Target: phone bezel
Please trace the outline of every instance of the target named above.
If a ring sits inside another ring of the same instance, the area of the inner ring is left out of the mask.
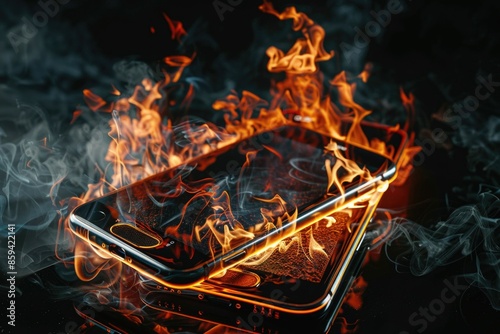
[[[283,281],[273,285],[273,279],[266,283],[269,289],[278,288],[282,291],[286,291],[288,287],[298,284],[301,291],[292,290],[291,294],[284,294],[278,299],[256,293],[263,285],[252,288],[238,288],[216,283],[212,279],[183,291],[175,293],[188,295],[193,291],[225,299],[231,298],[241,301],[292,313],[303,314],[314,313],[322,309],[332,301],[345,278],[352,278],[356,276],[356,268],[350,267],[354,259],[363,258],[367,248],[362,244],[366,228],[375,210],[382,194],[378,193],[373,196],[362,213],[360,214],[356,223],[350,225],[355,228],[347,236],[340,248],[337,259],[332,258],[323,272],[322,279],[318,282],[312,282],[302,279],[292,279],[287,283],[288,278],[282,277]],[[155,285],[154,281],[143,280],[141,284],[149,291],[168,291],[168,287],[163,287],[159,285]],[[269,273],[254,270],[250,267],[245,267],[241,269],[265,278]],[[307,291],[307,296],[304,296],[304,291]]]
[[[153,281],[139,281],[139,290],[133,289],[138,295],[128,296],[135,300],[142,301],[146,307],[141,307],[145,321],[140,327],[135,323],[131,322],[118,311],[111,308],[102,314],[96,311],[92,317],[80,312],[83,317],[101,327],[127,332],[141,329],[144,333],[154,332],[153,327],[158,324],[162,326],[171,326],[170,317],[165,317],[165,312],[179,315],[192,320],[195,327],[201,325],[195,321],[209,322],[218,325],[222,325],[244,331],[259,332],[286,333],[293,332],[297,327],[307,323],[310,331],[323,333],[329,330],[353,281],[358,275],[359,269],[368,249],[368,244],[361,241],[357,247],[353,258],[349,260],[346,271],[335,290],[331,279],[334,274],[334,270],[326,270],[324,275],[331,278],[315,284],[323,287],[324,292],[332,296],[323,300],[322,308],[298,314],[289,309],[280,313],[279,317],[269,316],[268,312],[274,313],[277,309],[274,304],[270,304],[254,295],[242,299],[238,289],[232,289],[222,285],[214,285],[209,282],[204,282],[194,289],[178,290],[156,285]],[[363,209],[365,214],[360,214],[357,226],[367,225],[377,204],[378,200],[374,198],[369,207]],[[310,293],[307,287],[300,286],[295,294]],[[171,306],[175,304],[175,308],[163,307],[159,305],[167,301]],[[265,315],[261,313],[260,307],[265,307]],[[257,313],[252,310],[258,304]],[[130,278],[133,282],[137,282],[136,278]],[[186,327],[190,322],[183,322]],[[214,289],[220,293],[214,294]],[[99,305],[104,308],[109,305]],[[241,306],[236,306],[238,302]],[[138,274],[129,272],[134,275]]]
[[[185,270],[174,269],[150,257],[143,251],[135,248],[97,226],[77,213],[83,209],[100,200],[98,199],[83,204],[74,210],[70,216],[70,228],[77,235],[83,239],[88,241],[89,234],[95,235],[100,242],[95,242],[94,246],[98,247],[128,265],[137,270],[142,274],[165,285],[177,288],[186,288],[199,283],[219,273],[223,270],[230,268],[251,256],[255,255],[255,250],[264,243],[268,243],[269,238],[279,234],[279,236],[270,246],[326,216],[348,204],[352,200],[375,189],[381,181],[390,181],[396,174],[396,165],[389,158],[378,155],[387,161],[388,167],[382,174],[377,175],[370,180],[347,190],[343,196],[328,198],[301,212],[299,217],[291,224],[284,224],[283,228],[274,230],[262,237],[257,237],[248,242],[233,249],[215,258],[208,258],[202,263]],[[115,245],[125,250],[126,258],[110,251],[110,247]],[[125,188],[134,186],[130,185],[108,194],[104,197],[112,196]],[[236,142],[219,150],[226,151],[240,142]],[[301,127],[294,123],[286,126]],[[352,144],[348,145],[367,151]],[[141,181],[146,183],[149,178]],[[217,154],[216,151],[209,154]],[[306,128],[309,132],[313,130]]]

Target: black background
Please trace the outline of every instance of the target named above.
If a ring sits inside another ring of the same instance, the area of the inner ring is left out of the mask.
[[[479,184],[498,186],[498,162],[485,169],[488,160],[498,154],[498,139],[480,136],[482,131],[489,133],[492,120],[498,120],[500,109],[496,95],[483,102],[460,129],[449,128],[431,115],[474,93],[477,74],[490,75],[499,82],[500,27],[497,19],[500,7],[496,1],[453,2],[424,0],[402,1],[405,11],[393,16],[384,31],[372,39],[360,58],[348,61],[341,47],[342,42],[353,45],[354,27],[362,27],[371,19],[370,10],[378,11],[386,7],[385,1],[297,1],[285,3],[296,5],[327,30],[326,50],[335,49],[336,55],[329,65],[321,65],[327,79],[344,69],[357,74],[368,60],[374,64],[373,76],[360,98],[379,109],[385,92],[392,102],[399,87],[416,95],[417,109],[415,129],[418,138],[428,138],[428,130],[444,128],[452,139],[465,127],[477,131],[478,141],[450,141],[436,148],[415,171],[406,186],[391,192],[380,206],[393,209],[424,226],[432,227],[437,221],[445,220],[457,206],[476,203],[468,195],[476,192]],[[265,71],[266,57],[264,51],[271,44],[286,48],[299,35],[290,33],[290,22],[281,22],[257,9],[259,2],[244,0],[231,11],[225,12],[221,22],[212,2],[178,1],[104,1],[97,3],[72,0],[59,10],[20,53],[14,53],[7,39],[2,42],[1,88],[4,94],[36,104],[42,108],[54,133],[64,134],[75,107],[83,104],[81,91],[87,87],[102,91],[118,81],[112,65],[121,60],[141,60],[153,66],[159,59],[171,54],[196,54],[196,61],[187,74],[205,79],[202,88],[206,95],[223,92],[228,83],[237,91],[248,89],[267,98],[270,75]],[[409,324],[409,316],[439,297],[446,280],[453,281],[454,276],[473,270],[473,262],[467,257],[420,277],[398,272],[382,251],[379,261],[370,261],[363,269],[362,274],[368,284],[363,296],[363,308],[349,311],[351,326],[361,333],[385,333],[414,332],[421,327]],[[32,282],[55,281],[60,284],[69,284],[56,276],[52,267],[17,282],[21,294],[18,300],[18,332],[63,333],[68,323],[82,324],[83,320],[76,315],[69,300],[57,300],[47,287]],[[444,331],[490,333],[497,332],[499,315],[479,288],[471,286],[443,311],[423,332],[428,333]],[[40,10],[34,1],[2,5],[2,38],[24,18]],[[170,39],[170,33],[162,12],[182,22],[189,34],[186,43],[180,46]],[[196,114],[217,122],[220,117],[200,110],[205,102],[201,99],[195,103]],[[483,159],[475,169],[470,166],[471,152],[479,141],[480,152],[475,154]],[[3,130],[8,133],[2,143],[18,140],[23,134],[13,129]],[[3,108],[2,119],[12,119],[12,109]],[[276,1],[276,8],[284,8],[285,1]],[[0,327],[4,333],[6,321],[2,319]],[[79,190],[72,188],[67,192],[77,194]],[[384,114],[383,119],[390,122],[390,116]]]

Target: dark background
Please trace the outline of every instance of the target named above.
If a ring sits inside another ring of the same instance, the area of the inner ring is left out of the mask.
[[[14,177],[8,166],[20,165],[18,172],[22,174],[23,151],[10,159],[5,148],[12,142],[21,149],[25,139],[36,139],[35,125],[42,124],[59,154],[77,155],[81,153],[68,125],[76,108],[83,108],[82,90],[89,87],[99,93],[108,91],[111,83],[124,90],[140,81],[148,71],[143,63],[154,69],[162,57],[173,54],[196,54],[196,60],[184,74],[201,80],[192,110],[176,110],[173,118],[193,114],[218,123],[221,116],[207,110],[214,98],[224,97],[232,88],[239,92],[246,88],[267,99],[271,76],[265,69],[265,49],[272,44],[286,50],[299,35],[290,31],[290,22],[279,22],[275,17],[261,13],[256,7],[260,2],[244,0],[220,19],[212,2],[178,1],[104,1],[96,3],[73,0],[59,7],[59,11],[16,53],[8,39],[9,32],[41,9],[34,0],[3,4],[0,16],[0,120],[2,152],[0,174],[3,180],[2,225],[11,219],[26,229],[40,221],[55,220],[54,208],[46,196],[47,187],[43,186],[9,195],[5,191],[19,183],[18,190],[24,187],[22,179]],[[321,67],[327,81],[342,69],[354,74],[360,73],[366,62],[374,63],[372,77],[366,86],[360,87],[357,98],[374,112],[372,118],[392,124],[397,120],[399,86],[416,96],[415,132],[420,142],[434,142],[434,148],[417,167],[405,187],[389,192],[381,206],[430,230],[415,238],[429,248],[442,244],[443,235],[433,234],[439,221],[456,224],[451,213],[467,205],[481,206],[482,198],[477,195],[487,190],[498,197],[500,131],[498,91],[486,100],[457,127],[445,123],[435,115],[475,92],[478,74],[500,83],[500,27],[497,19],[500,7],[496,1],[453,2],[423,0],[401,1],[404,11],[391,17],[391,23],[355,56],[347,57],[341,43],[354,44],[355,26],[364,31],[365,24],[373,19],[369,12],[383,10],[387,5],[385,1],[337,1],[275,1],[276,8],[281,9],[286,5],[295,5],[324,27],[327,34],[325,48],[336,52],[334,59]],[[385,333],[414,332],[420,328],[409,323],[410,314],[438,299],[447,279],[452,282],[457,274],[462,284],[471,285],[433,321],[429,321],[425,333],[442,331],[492,333],[498,328],[498,314],[485,293],[499,297],[498,264],[480,273],[483,263],[476,259],[486,254],[498,260],[499,246],[486,249],[481,241],[481,231],[465,224],[463,229],[451,230],[458,236],[473,231],[478,234],[469,240],[477,251],[455,256],[456,262],[438,267],[421,277],[410,274],[407,266],[391,263],[382,247],[378,261],[372,259],[361,271],[368,285],[363,294],[362,309],[346,311],[349,327],[363,333]],[[59,265],[42,268],[56,260],[47,255],[34,266],[37,273],[18,280],[19,295],[16,333],[24,333],[21,328],[41,333],[64,332],[68,323],[82,324],[62,286],[79,283]],[[92,177],[83,166],[90,163],[80,161],[79,168],[73,169],[57,198],[80,194]],[[162,12],[182,22],[188,33],[182,44],[172,40]],[[106,134],[107,115],[84,115],[73,126],[80,127],[86,123]],[[429,133],[438,127],[448,134],[445,143],[433,141]],[[409,247],[395,239],[387,253],[402,252]],[[20,208],[20,213],[12,219],[4,203]],[[498,246],[498,230],[495,224],[491,231]],[[40,250],[50,248],[50,242],[40,242]],[[53,233],[52,228],[40,229],[38,233]],[[486,279],[480,284],[472,278],[482,276]],[[0,325],[2,332],[9,332],[5,327],[4,318]],[[499,219],[498,212],[493,212],[492,219]],[[114,65],[125,60],[127,65]]]

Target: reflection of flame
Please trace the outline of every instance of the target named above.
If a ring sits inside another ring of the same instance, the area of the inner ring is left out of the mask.
[[[191,84],[181,97],[169,93],[177,88],[185,68],[190,65],[194,58],[183,55],[164,57],[164,80],[155,83],[150,79],[144,79],[130,97],[124,97],[114,88],[115,101],[108,101],[88,90],[84,90],[84,98],[91,110],[111,113],[109,136],[111,140],[106,157],[109,166],[103,171],[101,180],[95,184],[90,184],[82,200],[87,201],[171,167],[180,165],[185,161],[265,130],[287,122],[286,112],[291,111],[297,113],[298,119],[307,120],[303,125],[336,138],[342,139],[388,156],[394,155],[394,150],[378,139],[369,140],[362,130],[361,121],[371,113],[353,100],[355,84],[349,83],[343,71],[329,82],[338,92],[339,108],[323,90],[323,76],[316,63],[331,59],[334,52],[325,52],[323,45],[325,31],[307,16],[291,7],[280,13],[266,0],[260,9],[277,17],[281,20],[293,19],[293,29],[304,33],[286,53],[274,47],[267,48],[269,59],[267,68],[271,72],[284,72],[286,76],[284,80],[274,84],[271,91],[273,97],[269,102],[248,91],[243,91],[240,96],[235,92],[213,103],[213,109],[223,111],[226,125],[223,130],[211,123],[199,124],[183,123],[175,125],[166,116],[168,108],[178,103],[188,105],[193,96],[194,89]],[[213,214],[207,218],[205,225],[196,228],[194,236],[199,239],[206,237],[208,231],[224,250],[229,250],[234,240],[251,239],[256,231],[245,231],[234,216],[227,193],[223,193],[211,200]],[[102,272],[112,272],[118,279],[122,266],[94,247],[77,244],[74,264],[79,278],[90,282]],[[357,177],[363,180],[370,179],[370,173],[342,155],[335,144],[331,143],[325,149],[335,163],[326,158],[325,165],[329,179],[328,189],[334,186],[343,194],[344,185]],[[296,213],[290,216],[286,211],[276,219],[276,213],[262,210],[262,223],[256,225],[261,229],[268,230],[278,227],[285,218],[293,221]],[[309,238],[309,257],[324,253],[322,246],[314,239],[311,228]],[[172,38],[181,39],[185,32],[180,23],[166,18],[172,31]],[[408,149],[404,155],[400,166],[407,167],[417,149]],[[288,243],[275,244],[282,253],[294,243],[300,243],[301,237],[296,236]],[[272,199],[256,199],[263,201],[270,201],[284,208],[283,198],[278,194]],[[272,251],[266,251],[267,244],[260,258],[252,258],[253,263],[260,263],[269,257]],[[404,104],[411,111],[412,101],[402,93]],[[348,120],[351,124],[347,132],[341,128],[342,120]],[[213,193],[209,193],[204,187],[198,197],[212,197]],[[368,70],[360,75],[365,81],[368,76]],[[62,229],[62,238],[69,236],[66,229]],[[251,159],[252,152],[247,152],[247,158]],[[91,250],[99,256],[90,256]]]
[[[105,253],[99,250],[99,249],[83,243],[77,243],[75,246],[75,269],[79,278],[84,281],[92,281],[102,272],[110,271],[109,278],[110,280],[105,281],[108,286],[112,286],[118,280],[120,276],[119,274],[121,270],[121,263],[115,260]],[[99,256],[93,256],[96,252]]]
[[[331,161],[328,159],[325,160],[325,166],[327,171],[328,179],[328,184],[327,189],[330,189],[334,184],[343,196],[344,190],[343,182],[351,183],[356,177],[361,177],[362,180],[366,180],[369,179],[369,172],[366,168],[361,169],[354,161],[346,159],[341,155],[336,143],[331,141],[330,144],[324,149],[332,155],[336,157],[335,164],[331,167]],[[347,172],[343,176],[339,176],[339,170],[341,169]]]

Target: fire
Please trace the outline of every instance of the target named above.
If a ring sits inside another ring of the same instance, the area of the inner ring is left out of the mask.
[[[410,131],[413,124],[413,119],[415,112],[415,107],[414,100],[415,98],[413,94],[407,95],[401,88],[400,94],[403,104],[407,111],[409,116],[404,128],[405,132],[410,133],[410,137],[407,145],[404,149],[403,153],[401,154],[401,158],[398,164],[398,177],[393,184],[397,185],[401,185],[405,183],[413,169],[413,167],[411,163],[414,157],[420,152],[422,148],[414,145],[415,133]]]
[[[97,95],[93,93],[90,90],[86,89],[83,92],[85,101],[91,110],[95,111],[99,110],[106,105],[106,101]]]
[[[327,61],[333,57],[334,52],[325,52],[323,45],[325,34],[324,29],[315,23],[305,14],[296,11],[295,7],[287,7],[284,12],[280,13],[276,11],[271,2],[266,1],[259,7],[263,12],[271,14],[282,20],[293,19],[293,30],[297,31],[302,30],[304,37],[298,39],[286,55],[280,50],[272,46],[268,49],[266,53],[269,57],[269,61],[267,67],[270,72],[285,72],[291,74],[298,74],[313,73],[317,71],[317,62],[322,61]]]
[[[100,273],[108,273],[103,288],[113,286],[119,279],[122,265],[121,262],[116,261],[104,252],[96,248],[84,243],[77,243],[75,246],[75,269],[78,276],[81,280],[86,282],[93,281]],[[98,256],[93,256],[96,252]]]
[[[173,20],[167,15],[164,13],[163,15],[168,24],[171,31],[171,38],[180,41],[182,37],[183,37],[188,34],[187,33],[184,28],[181,22]]]
[[[234,216],[232,211],[228,192],[224,192],[219,197],[214,199],[212,206],[214,213],[207,218],[206,224],[201,227],[195,226],[196,235],[196,239],[200,241],[202,237],[200,236],[202,230],[207,229],[213,233],[209,234],[214,236],[225,251],[228,251],[233,248],[232,240],[253,239],[254,235],[244,229]],[[219,230],[222,225],[223,231]],[[231,232],[233,230],[236,232]]]
[[[284,81],[275,83],[271,92],[273,96],[270,106],[271,111],[277,109],[298,111],[298,115],[301,120],[308,120],[308,124],[311,128],[320,129],[335,138],[344,138],[340,134],[341,115],[335,105],[331,103],[330,97],[324,93],[323,77],[316,63],[330,60],[334,55],[334,51],[326,52],[323,45],[325,34],[324,29],[313,21],[303,13],[298,13],[294,7],[287,7],[283,13],[278,13],[270,2],[265,1],[259,8],[264,12],[271,14],[282,20],[289,19],[293,20],[293,30],[302,32],[304,38],[299,38],[286,54],[274,46],[269,47],[266,52],[269,58],[267,67],[270,72],[283,72],[287,75]]]
[[[165,92],[175,88],[182,78],[183,70],[194,61],[197,54],[168,56],[163,59],[163,80],[156,82],[146,77],[136,88],[129,98],[113,87],[112,94],[116,97],[109,102],[87,89],[83,93],[88,107],[95,112],[110,113],[109,130],[110,144],[105,159],[109,164],[103,172],[99,183],[89,184],[87,193],[82,196],[81,201],[88,201],[114,190],[175,166],[179,166],[197,156],[210,152],[239,140],[289,122],[289,114],[294,114],[293,120],[302,122],[304,126],[391,157],[395,154],[394,148],[375,138],[370,139],[364,134],[362,122],[371,112],[354,101],[355,84],[348,81],[346,73],[342,72],[327,82],[338,92],[338,104],[334,102],[325,88],[324,78],[318,66],[319,62],[329,61],[334,55],[333,51],[327,52],[323,47],[325,31],[305,14],[296,11],[295,7],[288,7],[282,12],[276,11],[270,2],[265,1],[259,8],[264,12],[276,16],[279,20],[293,20],[293,30],[302,34],[286,53],[271,45],[266,52],[269,58],[267,69],[273,73],[285,73],[284,80],[274,83],[271,89],[272,100],[268,101],[249,91],[235,92],[215,101],[211,106],[215,111],[224,113],[225,127],[221,128],[208,122],[202,125],[189,123],[174,124],[165,111],[172,105],[189,105],[195,90],[193,85],[189,85],[183,96],[173,99]],[[286,212],[283,198],[278,193],[271,199],[256,199],[274,204],[274,213],[262,208],[262,221],[256,225],[255,230],[246,231],[234,216],[229,197],[225,192],[214,198],[216,184],[189,190],[197,194],[196,199],[201,199],[212,206],[212,212],[203,226],[195,228],[192,238],[199,240],[209,237],[226,251],[231,249],[236,241],[254,238],[255,234],[276,228],[286,219],[293,221],[297,212],[291,215]],[[92,281],[103,272],[107,272],[110,279],[118,280],[122,265],[94,247],[76,242],[74,264],[78,277],[84,281]],[[326,154],[333,159],[325,159],[325,167],[328,173],[328,190],[338,189],[343,195],[345,184],[357,179],[368,180],[372,177],[369,172],[344,156],[333,141],[325,150]],[[294,244],[301,243],[300,235],[293,236],[293,229],[287,236],[292,239],[264,246],[261,255],[248,261],[246,265],[255,265],[263,262],[277,249],[282,253]],[[406,148],[399,162],[400,182],[407,178],[411,169],[411,159],[419,150],[414,147]],[[187,34],[181,23],[164,16],[172,32],[171,38],[179,40]],[[325,255],[322,245],[314,239],[311,227],[309,234],[308,257]],[[413,113],[413,96],[401,92],[402,101],[409,113]],[[358,203],[367,202],[376,191],[383,192],[388,184],[382,184],[380,189],[376,189],[359,199]],[[367,80],[371,70],[369,66],[360,75],[363,81]],[[335,218],[327,218],[328,227],[335,225]],[[68,229],[63,227],[63,237],[69,237]],[[176,233],[176,227],[170,227],[167,233]],[[252,159],[253,152],[247,152],[247,160]],[[346,122],[350,124],[346,132],[345,126]],[[181,214],[186,214],[187,204]],[[408,122],[404,130],[409,131]]]
[[[370,175],[369,171],[365,168],[361,169],[354,161],[346,159],[347,158],[343,157],[335,142],[331,142],[325,149],[329,154],[336,157],[335,163],[332,167],[329,159],[325,160],[325,165],[328,176],[328,184],[327,189],[330,189],[334,184],[338,190],[339,189],[341,194],[344,195],[344,189],[343,182],[351,183],[356,177],[360,177],[365,180],[369,179]],[[341,177],[339,171],[341,169],[348,172],[344,175]]]

